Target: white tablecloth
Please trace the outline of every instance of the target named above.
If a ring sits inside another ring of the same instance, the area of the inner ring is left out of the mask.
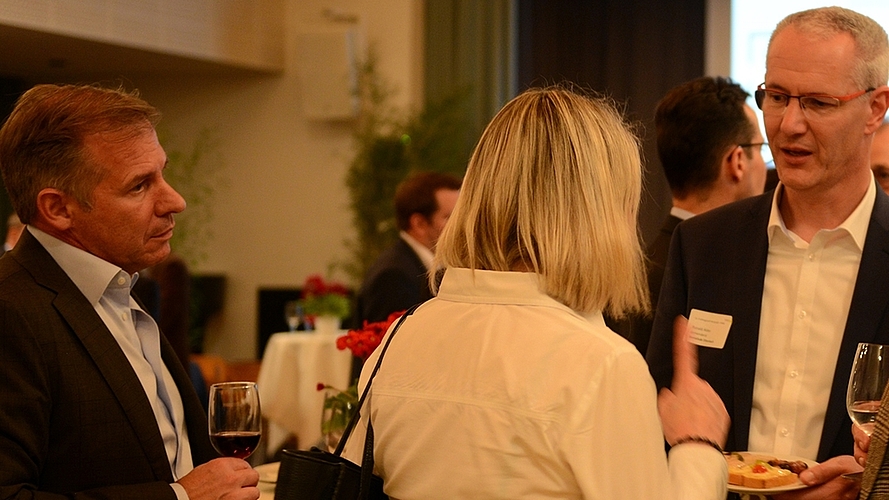
[[[320,425],[324,393],[317,390],[317,384],[321,382],[344,390],[350,383],[350,377],[352,356],[349,350],[341,351],[336,348],[336,337],[346,334],[345,330],[333,334],[321,333],[288,332],[272,334],[265,349],[257,381],[261,398],[262,413],[270,423],[265,442],[267,451],[273,453],[282,445],[290,434],[297,435],[299,449],[308,449],[321,439]]]

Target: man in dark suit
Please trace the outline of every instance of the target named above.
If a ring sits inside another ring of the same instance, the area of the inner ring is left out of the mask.
[[[756,114],[745,102],[749,94],[731,80],[720,77],[702,77],[684,83],[670,90],[657,105],[655,115],[658,155],[672,194],[672,209],[662,228],[647,249],[648,263],[648,281],[652,311],[656,308],[672,233],[679,222],[725,204],[762,193],[766,176],[766,169],[762,154],[763,140]],[[646,352],[652,326],[652,317],[632,318],[628,337],[642,354]]]
[[[775,191],[722,207],[679,224],[674,234],[647,356],[657,386],[667,386],[672,375],[671,338],[673,319],[696,310],[724,315],[719,321],[731,321],[724,348],[706,347],[699,351],[700,374],[721,396],[733,420],[727,449],[747,449],[827,461],[803,478],[806,483],[821,485],[804,491],[813,498],[841,498],[854,492],[850,482],[838,477],[854,448],[845,405],[845,395],[853,356],[859,342],[889,343],[889,297],[883,292],[889,269],[889,197],[876,187],[869,165],[871,141],[889,105],[889,42],[883,29],[869,18],[843,8],[831,7],[791,14],[778,25],[768,45],[765,82],[755,91],[781,182]]]
[[[15,248],[0,260],[0,498],[167,499],[258,499],[258,474],[242,459],[216,457],[208,439],[206,417],[183,367],[155,323],[129,294],[140,270],[160,262],[169,254],[174,214],[185,209],[185,201],[162,178],[167,159],[153,129],[159,115],[155,109],[131,93],[94,87],[39,85],[22,95],[0,132],[0,169],[14,208],[27,227]]]
[[[435,244],[456,203],[461,183],[460,179],[448,174],[433,172],[422,172],[413,175],[401,183],[396,190],[395,203],[396,221],[400,232],[398,241],[382,253],[369,269],[357,296],[356,327],[360,327],[364,321],[372,322],[385,320],[391,313],[404,310],[432,297],[428,279],[428,272],[431,268]]]

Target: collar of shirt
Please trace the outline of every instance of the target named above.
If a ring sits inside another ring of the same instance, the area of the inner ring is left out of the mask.
[[[682,220],[686,220],[691,218],[695,216],[696,214],[684,209],[677,207],[673,206],[670,211],[670,215],[674,216]]]
[[[404,231],[400,231],[399,235],[413,250],[416,253],[423,263],[427,270],[431,270],[433,266],[434,255],[432,251],[424,245],[419,242]]]
[[[27,229],[42,245],[94,307],[98,303],[112,279],[122,272],[122,269],[96,256],[62,241],[28,224]],[[132,276],[130,285],[134,284],[138,278],[138,272]]]
[[[849,234],[860,252],[863,248],[876,196],[876,189],[875,180],[872,178],[868,188],[862,200],[849,216],[835,229],[823,229],[818,232],[835,232],[844,231]],[[768,225],[768,236],[770,244],[777,233],[780,231],[796,245],[806,243],[786,227],[779,209],[779,203],[784,190],[783,185],[779,183],[774,193]]]
[[[594,311],[587,313],[578,312],[542,292],[540,288],[539,276],[535,273],[480,270],[475,270],[464,268],[448,268],[444,275],[438,297],[444,300],[478,303],[531,305],[549,307],[572,312],[581,316],[593,323],[601,326],[605,324],[601,311]]]

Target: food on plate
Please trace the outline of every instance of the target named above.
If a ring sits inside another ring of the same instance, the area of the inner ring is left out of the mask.
[[[777,467],[788,470],[798,475],[804,470],[808,468],[808,464],[804,461],[800,460],[791,461],[774,459],[768,461],[768,464]]]
[[[743,452],[725,453],[729,471],[729,484],[752,488],[773,488],[798,483],[798,474],[809,466],[803,461],[795,461],[781,460],[772,456]]]

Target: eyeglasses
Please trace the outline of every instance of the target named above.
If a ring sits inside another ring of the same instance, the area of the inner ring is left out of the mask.
[[[838,108],[842,104],[875,90],[873,87],[844,96],[835,96],[824,94],[817,94],[798,96],[765,88],[763,83],[758,86],[754,94],[757,105],[764,115],[783,115],[791,99],[797,99],[802,110],[806,116],[823,116]]]
[[[760,153],[764,161],[768,161],[771,160],[771,150],[767,147],[770,145],[766,142],[759,142],[755,143],[737,144],[740,148],[756,148],[760,149]],[[746,154],[748,158],[752,158],[752,153],[748,152],[744,154]]]

